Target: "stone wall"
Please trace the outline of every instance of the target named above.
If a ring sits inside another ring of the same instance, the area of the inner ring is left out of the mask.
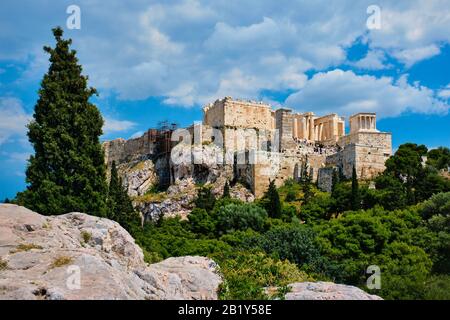
[[[103,147],[105,154],[105,161],[109,168],[114,160],[118,164],[148,157],[155,154],[157,146],[154,136],[155,132],[154,130],[148,130],[143,136],[133,139],[127,140],[120,138],[115,140],[109,141],[103,143]]]
[[[257,102],[234,100],[229,97],[227,97],[221,100],[216,100],[215,102],[204,107],[204,124],[214,127],[222,128],[222,127],[245,128],[263,129],[267,130],[274,129],[272,111],[269,105]]]

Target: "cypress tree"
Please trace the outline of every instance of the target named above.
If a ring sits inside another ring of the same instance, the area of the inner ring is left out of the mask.
[[[336,169],[333,170],[332,179],[332,185],[331,189],[332,193],[334,192],[338,183],[340,182],[338,170]]]
[[[107,193],[106,172],[103,152],[99,139],[102,133],[103,119],[97,107],[89,102],[90,97],[96,93],[96,89],[87,86],[88,77],[82,75],[82,68],[76,57],[76,51],[69,49],[72,41],[63,39],[63,31],[60,27],[53,29],[53,34],[56,40],[55,48],[44,47],[44,51],[50,55],[50,66],[41,83],[38,100],[35,106],[33,119],[28,126],[28,137],[36,152],[29,159],[26,175],[27,189],[23,192],[18,194],[18,203],[42,214],[50,215],[78,211],[100,216],[107,216],[106,199]]]
[[[131,199],[128,195],[127,191],[122,184],[122,180],[119,176],[115,162],[113,161],[111,169],[111,177],[109,186],[108,197],[108,218],[109,218],[117,222],[123,227],[131,232],[133,227],[140,225],[141,220],[139,214],[134,210]]]
[[[352,181],[351,204],[352,210],[359,210],[360,208],[360,202],[359,187],[358,183],[356,170],[355,166],[353,166],[352,175]]]
[[[202,186],[198,191],[197,197],[195,201],[195,205],[197,208],[204,209],[208,212],[212,211],[214,207],[216,200],[214,195],[212,192],[211,187],[206,186]]]
[[[225,198],[230,198],[230,187],[228,182],[227,180],[224,186],[223,195],[222,197]]]
[[[277,188],[276,188],[274,180],[271,180],[268,189],[264,197],[266,201],[266,203],[265,207],[270,217],[275,218],[280,218],[282,213],[282,208],[279,194]]]

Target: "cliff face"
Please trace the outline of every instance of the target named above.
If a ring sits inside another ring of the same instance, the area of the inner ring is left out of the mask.
[[[217,299],[217,289],[222,280],[217,271],[217,266],[214,261],[203,257],[187,257],[171,258],[156,264],[149,265],[144,262],[142,250],[134,243],[134,239],[118,224],[107,219],[94,217],[81,213],[71,213],[59,216],[46,217],[19,206],[4,204],[0,204],[0,299],[48,299],[52,300],[71,299]]]
[[[195,150],[199,153],[194,153],[190,146],[186,146],[181,144],[176,147],[176,153],[187,157],[184,162],[176,165],[170,165],[170,154],[160,152],[161,148],[161,137],[154,130],[150,130],[141,137],[129,140],[119,139],[103,143],[103,147],[105,151],[105,162],[110,167],[113,161],[115,161],[124,185],[133,201],[134,206],[143,216],[146,221],[156,220],[162,217],[176,217],[186,218],[192,209],[197,193],[197,185],[211,185],[213,193],[217,196],[221,196],[226,181],[233,181],[235,173],[232,165],[223,164],[215,158],[219,152],[213,144],[207,144],[199,146]],[[230,193],[232,197],[245,201],[253,201],[254,197],[250,190],[239,183],[231,187]],[[168,180],[172,183],[165,192],[155,192],[151,189],[156,186],[160,186],[162,181]],[[201,161],[189,161],[195,157],[201,154]]]

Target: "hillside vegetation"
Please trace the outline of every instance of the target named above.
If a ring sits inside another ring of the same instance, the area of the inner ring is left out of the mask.
[[[255,203],[244,203],[226,196],[215,200],[207,186],[203,188],[188,221],[176,219],[164,219],[154,224],[146,224],[143,229],[136,226],[130,231],[144,250],[147,262],[156,262],[171,256],[196,255],[209,256],[217,261],[226,280],[221,293],[221,298],[234,299],[258,299],[269,298],[262,289],[276,285],[282,291],[288,283],[310,280],[327,280],[358,286],[371,293],[379,295],[386,299],[450,299],[450,181],[442,176],[435,164],[447,161],[448,149],[444,148],[428,152],[424,146],[405,144],[386,162],[387,170],[374,180],[375,188],[370,188],[370,182],[357,183],[343,179],[336,172],[332,193],[321,192],[306,178],[299,182],[289,181],[277,190],[272,182],[265,197]],[[368,290],[366,268],[372,265],[379,266],[381,273],[381,290]],[[432,153],[434,158],[426,164],[422,164],[422,156]]]

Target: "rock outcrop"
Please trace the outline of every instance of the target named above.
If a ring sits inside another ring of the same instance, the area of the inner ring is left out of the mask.
[[[144,262],[142,250],[134,243],[134,239],[117,223],[104,218],[100,218],[81,213],[71,213],[59,216],[46,217],[19,206],[7,204],[0,204],[0,299],[141,299],[217,299],[217,289],[222,280],[217,271],[217,266],[214,261],[203,257],[185,257],[171,258],[156,264],[149,265]]]
[[[146,160],[121,164],[118,168],[118,172],[122,179],[123,184],[127,191],[130,196],[139,196],[143,195],[154,185],[158,183],[158,178],[153,161],[147,158]]]
[[[379,296],[371,295],[356,287],[328,282],[304,282],[302,283],[294,283],[289,285],[290,291],[285,296],[285,300],[383,300]]]

